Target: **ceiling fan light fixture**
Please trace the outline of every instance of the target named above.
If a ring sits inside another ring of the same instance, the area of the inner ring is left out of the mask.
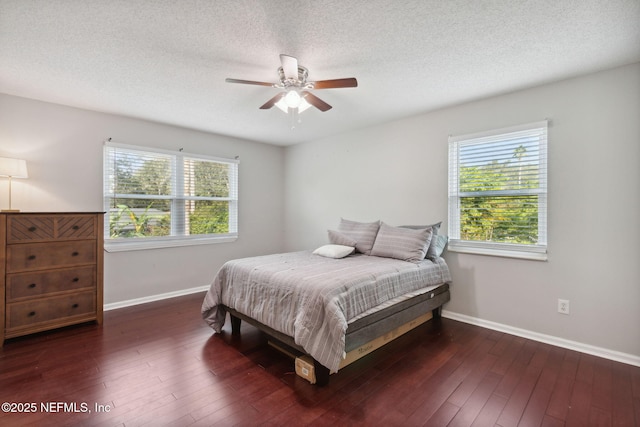
[[[311,104],[307,102],[304,98],[301,97],[297,107],[291,107],[286,101],[284,97],[274,104],[278,108],[285,113],[289,113],[291,108],[291,110],[297,110],[298,113],[302,113],[312,106]]]
[[[288,107],[293,108],[298,108],[300,104],[302,99],[299,93],[295,90],[289,90],[283,99]]]
[[[311,107],[311,104],[307,102],[304,98],[301,98],[298,108],[298,112],[301,113]]]
[[[284,99],[284,97],[274,104],[274,105],[278,108],[285,113],[288,113],[289,108]]]

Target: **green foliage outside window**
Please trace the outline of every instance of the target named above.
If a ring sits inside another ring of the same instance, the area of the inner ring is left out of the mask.
[[[175,203],[184,204],[177,209],[185,215],[182,234],[187,235],[223,234],[229,232],[229,220],[230,202],[226,200],[202,200],[197,198],[230,198],[230,164],[199,159],[182,158],[184,188],[182,193],[184,197],[174,197],[172,190],[172,167],[169,158],[152,158],[136,155],[121,155],[114,158],[114,171],[115,193],[123,195],[140,195],[141,197],[122,197],[111,199],[110,205],[109,228],[111,238],[125,238],[171,236],[171,222],[172,210],[176,209]]]
[[[229,228],[228,224],[229,220],[229,213],[228,202],[220,201],[200,201],[197,205],[192,214],[190,214],[189,221],[191,234],[214,234],[229,233]]]
[[[125,204],[117,204],[117,210],[112,210],[110,217],[110,238],[123,238],[159,236],[166,236],[170,235],[170,213],[166,212],[158,211],[153,208],[154,203],[147,200],[148,205],[144,208],[133,208]],[[130,202],[136,199],[118,199],[121,201]],[[139,205],[139,202],[132,202],[131,205]]]
[[[460,236],[461,240],[524,244],[538,244],[538,196],[527,190],[539,188],[538,164],[524,162],[522,158],[527,150],[521,145],[513,152],[513,158],[502,162],[494,161],[488,164],[469,166],[460,165],[460,193],[469,193],[473,195],[460,197]]]

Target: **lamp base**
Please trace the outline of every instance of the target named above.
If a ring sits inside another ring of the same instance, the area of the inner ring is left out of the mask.
[[[3,209],[1,210],[0,211],[1,212],[5,212],[9,213],[14,212],[12,213],[19,212],[21,211],[18,209]]]

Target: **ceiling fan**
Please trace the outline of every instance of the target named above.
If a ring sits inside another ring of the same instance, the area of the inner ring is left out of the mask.
[[[282,66],[278,68],[278,72],[280,80],[278,83],[272,83],[228,78],[224,80],[229,83],[235,83],[267,86],[283,90],[260,107],[260,109],[269,109],[275,106],[279,108],[286,113],[291,112],[296,113],[300,113],[311,106],[318,108],[322,112],[327,111],[333,107],[310,92],[310,90],[319,89],[323,89],[357,87],[357,80],[354,78],[346,78],[329,80],[311,81],[307,81],[308,73],[307,68],[299,65],[297,58],[281,53],[280,58]]]

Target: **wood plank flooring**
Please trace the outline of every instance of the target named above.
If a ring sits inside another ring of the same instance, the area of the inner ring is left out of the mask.
[[[106,312],[103,326],[87,324],[7,341],[0,351],[0,402],[12,402],[15,412],[0,412],[1,426],[139,426],[143,425],[198,426],[226,425],[365,426],[625,426],[640,425],[640,368],[445,319],[432,320],[332,376],[328,387],[315,387],[295,374],[293,361],[267,344],[264,335],[245,323],[240,337],[231,337],[229,324],[221,335],[214,335],[198,314],[204,294],[197,294]]]

